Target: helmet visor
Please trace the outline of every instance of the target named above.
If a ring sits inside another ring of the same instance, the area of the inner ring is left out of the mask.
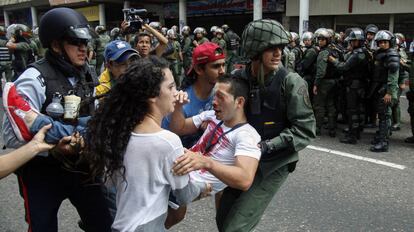
[[[65,34],[66,34],[66,37],[75,38],[79,39],[88,40],[92,39],[92,38],[95,33],[92,33],[92,31],[90,28],[86,27],[77,27],[79,28],[70,27]]]

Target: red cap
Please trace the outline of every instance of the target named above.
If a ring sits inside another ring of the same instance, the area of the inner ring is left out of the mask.
[[[195,65],[208,63],[213,62],[220,59],[224,59],[225,57],[224,51],[223,51],[221,47],[214,43],[210,42],[206,42],[198,46],[193,50],[192,59],[192,64],[188,72],[187,71],[187,75],[191,75]]]

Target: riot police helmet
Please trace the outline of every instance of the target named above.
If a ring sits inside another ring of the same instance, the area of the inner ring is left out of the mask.
[[[184,26],[181,30],[181,34],[189,35],[190,33],[190,27],[188,26]]]
[[[110,31],[110,35],[113,39],[114,38],[120,35],[120,28],[116,27],[115,27]]]
[[[199,33],[203,35],[204,35],[204,28],[200,27],[196,27],[193,32],[194,36],[195,35]]]
[[[210,29],[211,34],[212,33],[215,33],[218,28],[217,26],[212,26]]]
[[[319,40],[320,39],[326,39],[327,41],[327,43],[330,43],[331,42],[331,38],[332,36],[330,32],[329,33],[328,29],[324,28],[320,28],[315,31],[315,38]]]
[[[174,25],[171,27],[172,31],[173,29],[175,33],[176,32],[177,34],[178,30],[178,27],[175,25]]]
[[[360,28],[351,28],[349,31],[349,33],[347,37],[347,41],[357,40],[362,41],[366,40],[365,39],[364,31]]]
[[[161,31],[162,27],[160,22],[153,21],[155,22],[150,22],[149,25],[151,27],[158,31]]]
[[[403,48],[406,48],[405,37],[402,33],[394,33],[394,34],[396,38],[396,44]]]
[[[246,56],[253,60],[259,59],[259,57],[266,49],[274,47],[282,47],[286,46],[289,42],[289,34],[283,27],[280,23],[274,20],[268,19],[261,19],[250,22],[245,28],[242,34],[242,42],[241,46],[246,54]]]
[[[169,39],[176,39],[177,37],[177,35],[175,31],[173,30],[175,29],[169,29],[166,34]]]
[[[300,41],[300,38],[298,33],[294,32],[290,32],[291,37],[291,41],[294,41],[296,45],[299,45]]]
[[[4,26],[0,26],[0,36],[2,36],[6,35],[6,30]]]
[[[364,32],[365,32],[366,35],[368,32],[374,34],[376,34],[377,33],[379,29],[378,28],[375,24],[371,24],[367,25]]]
[[[309,40],[313,40],[314,36],[312,32],[306,31],[308,32],[304,32],[302,35],[302,41]]]
[[[215,31],[216,34],[219,34],[224,35],[224,33],[223,29],[219,28],[218,27]]]
[[[227,24],[223,24],[221,27],[224,31],[225,32],[226,32],[230,29],[228,25]]]
[[[11,39],[9,38],[15,37],[16,39],[21,38],[30,38],[32,37],[32,33],[31,29],[27,26],[23,24],[13,24],[8,27],[7,28],[7,38]]]
[[[63,8],[56,8],[52,9],[47,12],[43,16],[40,21],[39,28],[39,38],[41,42],[43,47],[50,48],[52,41],[57,40],[61,40],[65,37],[86,40],[91,40],[93,33],[85,17],[81,14],[73,9],[67,8],[61,7]]]
[[[101,25],[99,25],[95,27],[95,31],[97,34],[101,34],[105,32],[106,30],[105,26]]]
[[[374,38],[374,41],[378,44],[379,41],[389,41],[390,45],[390,47],[394,47],[396,44],[396,39],[394,35],[390,31],[386,30],[381,30],[377,32]]]
[[[167,35],[167,31],[170,30],[166,27],[162,27],[161,29],[161,33],[165,36]]]

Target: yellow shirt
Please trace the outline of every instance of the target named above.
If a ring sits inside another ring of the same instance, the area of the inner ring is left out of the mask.
[[[111,75],[108,69],[105,69],[101,75],[100,74],[99,83],[101,83],[97,86],[96,87],[96,95],[98,96],[104,94],[105,94],[110,90],[112,86],[111,79]]]

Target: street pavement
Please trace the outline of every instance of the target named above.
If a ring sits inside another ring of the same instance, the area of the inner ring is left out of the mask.
[[[270,204],[255,231],[365,231],[414,231],[414,145],[404,143],[403,139],[409,136],[411,132],[408,127],[407,103],[406,98],[401,98],[403,119],[402,130],[394,133],[391,138],[390,152],[384,153],[375,153],[369,152],[369,142],[376,129],[365,130],[362,136],[362,140],[356,145],[348,145],[339,143],[337,138],[333,138],[323,135],[315,140],[311,146],[300,152],[300,161],[295,172],[291,174],[286,182]],[[23,201],[19,198],[15,175],[12,175],[0,181],[0,231],[8,232],[25,231],[27,227],[24,221]],[[215,212],[213,198],[207,198],[191,204],[188,208],[186,219],[170,230],[175,232],[200,231],[217,231],[214,218]],[[68,201],[64,201],[58,215],[59,221],[59,230],[64,232],[81,231],[77,226],[78,216],[75,210]],[[337,135],[341,135],[340,128]]]

